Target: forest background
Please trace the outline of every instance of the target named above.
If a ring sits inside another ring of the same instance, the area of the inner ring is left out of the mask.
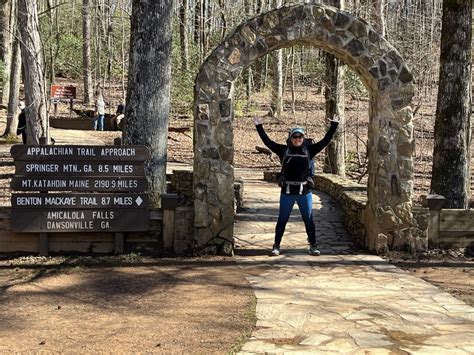
[[[92,108],[94,91],[101,90],[112,114],[119,101],[126,96],[129,58],[132,1],[118,0],[44,0],[38,1],[39,27],[47,88],[52,84],[72,84],[78,87],[78,96],[86,108]],[[309,135],[317,136],[325,126],[324,93],[328,86],[326,54],[318,48],[299,46],[276,51],[254,64],[237,80],[235,99],[235,166],[261,167],[277,169],[278,162],[254,151],[259,142],[256,135],[248,135],[252,115],[269,115],[269,133],[277,140],[285,140],[288,126],[305,125]],[[416,143],[415,154],[415,200],[420,202],[420,195],[429,193],[433,148],[434,126],[438,85],[442,14],[442,0],[356,0],[338,1],[332,0],[324,2],[341,7],[374,25],[402,55],[415,76],[414,123]],[[246,19],[279,6],[301,3],[297,1],[265,0],[183,0],[174,2],[172,21],[172,45],[170,126],[192,128],[192,108],[194,79],[202,62],[232,29]],[[346,120],[344,139],[346,143],[345,163],[347,176],[364,183],[367,176],[366,148],[368,117],[368,93],[355,73],[347,69],[343,77]],[[0,5],[1,33],[0,73],[2,80],[2,105],[11,102],[12,65],[19,56],[14,51],[17,25],[15,1],[3,0]],[[190,163],[192,159],[192,140],[189,134],[170,134],[168,153],[170,159]],[[281,111],[275,105],[275,90],[280,92],[282,103]],[[319,157],[319,171],[324,166],[323,157]]]

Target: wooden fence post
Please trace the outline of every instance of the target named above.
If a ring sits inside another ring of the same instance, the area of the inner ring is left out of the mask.
[[[124,252],[125,239],[124,234],[123,232],[117,232],[115,233],[114,234],[114,254],[116,255],[123,254]]]
[[[430,213],[428,224],[428,243],[429,247],[434,248],[439,248],[439,230],[440,216],[441,210],[445,200],[445,197],[436,194],[432,194],[427,196],[427,201],[429,209],[429,215]]]
[[[163,247],[165,251],[173,251],[174,239],[175,212],[178,202],[178,195],[169,193],[161,195],[161,207],[163,210]]]
[[[41,232],[43,233],[39,233],[39,255],[42,256],[48,256],[49,252],[49,248],[48,233]]]

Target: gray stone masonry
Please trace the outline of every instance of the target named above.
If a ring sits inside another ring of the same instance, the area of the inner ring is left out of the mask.
[[[352,181],[346,178],[331,174],[318,174],[314,179],[315,185],[315,189],[325,192],[337,201],[341,207],[343,214],[344,225],[356,242],[361,246],[368,247],[369,243],[367,229],[363,222],[364,211],[367,205],[367,187]],[[412,251],[421,251],[427,249],[427,220],[429,213],[428,209],[419,207],[413,210],[413,224],[405,239],[406,243],[404,247],[408,248]],[[386,244],[394,240],[388,240],[383,243],[378,242],[374,251],[380,254],[384,253],[389,249],[394,249],[392,245]]]
[[[333,54],[358,74],[370,93],[369,152],[369,164],[368,201],[362,217],[367,230],[367,247],[372,250],[388,247],[401,248],[410,241],[413,223],[411,195],[413,186],[413,149],[414,145],[411,102],[414,90],[412,74],[395,48],[383,38],[379,36],[369,24],[349,13],[329,6],[318,4],[306,4],[276,9],[251,19],[237,27],[211,54],[202,65],[195,81],[194,116],[194,203],[195,210],[194,229],[195,246],[199,249],[218,244],[220,250],[231,250],[234,224],[233,115],[233,99],[234,83],[244,69],[257,59],[276,49],[301,44],[314,46]]]

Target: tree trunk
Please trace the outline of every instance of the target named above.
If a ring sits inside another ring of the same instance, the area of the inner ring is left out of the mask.
[[[295,56],[295,49],[293,46],[291,49],[291,59],[290,70],[291,90],[291,111],[293,115],[296,113],[295,104],[295,78],[294,74]]]
[[[344,84],[345,67],[332,55],[326,53],[326,82],[327,86],[325,90],[325,98],[326,106],[325,110],[327,118],[333,118],[336,114],[339,118],[339,127],[326,149],[325,160],[323,171],[329,173],[345,176],[345,120],[344,111],[345,107],[344,96],[345,89]]]
[[[182,0],[182,5],[181,3],[179,14],[180,12],[180,23],[179,27],[180,31],[180,37],[181,61],[182,73],[186,73],[189,67],[189,61],[188,38],[187,32],[188,16],[188,0]]]
[[[26,110],[27,132],[27,144],[49,144],[49,122],[47,112],[48,112],[44,73],[44,66],[38,26],[38,21],[37,4],[36,0],[19,0],[19,27],[21,35],[21,52],[25,78],[24,83]]]
[[[208,15],[209,13],[209,5],[210,5],[208,0],[203,0],[202,3],[201,24],[201,38],[202,48],[203,58],[206,58],[208,50],[209,50],[209,25],[210,21],[208,21],[209,17]]]
[[[221,17],[221,40],[224,40],[225,36],[227,32],[227,28],[226,11],[226,1],[224,0],[219,0],[219,5],[221,14],[220,19]]]
[[[265,57],[260,57],[255,61],[254,80],[254,90],[259,91],[263,89],[264,75],[264,71]],[[262,12],[262,0],[257,0],[256,5],[255,13],[258,15]]]
[[[10,93],[8,102],[7,119],[5,131],[2,136],[16,136],[16,133],[18,125],[18,114],[19,94],[20,90],[21,68],[21,58],[20,43],[17,35],[13,41],[12,60],[10,75]]]
[[[194,9],[195,9],[194,18],[194,34],[193,39],[198,52],[199,63],[203,62],[204,56],[204,44],[203,42],[204,38],[203,31],[204,33],[203,22],[203,16],[204,7],[203,0],[195,0],[195,4]]]
[[[194,43],[198,49],[200,46],[200,24],[201,4],[201,0],[195,0],[194,7],[194,14],[193,39]]]
[[[282,116],[283,106],[283,56],[282,49],[272,52],[272,88],[271,111],[271,115],[276,118],[280,118]]]
[[[55,10],[53,9],[54,5],[53,5],[51,0],[47,0],[46,2],[47,6],[47,13],[49,20],[49,75],[49,79],[51,84],[54,84],[55,80],[55,56],[53,36],[54,20],[54,12]]]
[[[442,195],[446,198],[443,208],[467,208],[470,194],[470,131],[471,99],[471,66],[472,4],[471,0],[443,0],[443,6],[438,97],[435,124],[435,132],[431,192]]]
[[[374,0],[372,4],[372,16],[375,30],[383,37],[387,36],[386,35],[385,21],[384,14],[384,6],[385,0]]]
[[[280,118],[282,114],[283,108],[283,54],[281,48],[280,50],[276,50],[271,53],[272,57],[272,73],[273,77],[272,82],[272,88],[271,109],[270,113],[273,117]],[[281,7],[282,0],[274,0],[273,3],[275,8]]]
[[[160,206],[160,198],[166,187],[166,170],[168,123],[170,104],[171,58],[171,19],[173,8],[173,0],[167,0],[152,2],[145,2],[134,0],[132,13],[131,24],[130,61],[128,87],[124,131],[124,144],[142,144],[148,147],[151,153],[151,158],[146,167],[146,172],[149,183],[149,190],[152,206],[156,207]]]
[[[121,29],[122,33],[121,40],[121,82],[122,94],[121,96],[122,100],[125,100],[126,94],[125,74],[126,70],[126,58],[125,41],[126,37],[125,26],[125,13],[122,9],[121,14]]]
[[[104,88],[107,87],[108,91],[108,95],[109,101],[112,96],[111,89],[112,91],[112,69],[114,57],[114,46],[113,39],[114,41],[113,30],[113,20],[114,16],[111,12],[111,7],[109,2],[104,8],[105,17],[106,35],[107,61],[106,64],[106,77],[104,77]]]
[[[337,131],[326,150],[323,172],[345,176],[345,123],[344,111],[345,107],[344,100],[344,80],[345,68],[343,64],[331,54],[326,54],[326,73],[325,77],[326,83],[325,94],[326,118],[332,118],[336,115],[339,116],[339,126]],[[333,6],[344,9],[344,0],[332,0],[327,2]]]
[[[0,59],[3,63],[4,69],[4,73],[3,78],[0,77],[1,82],[0,85],[2,92],[0,99],[1,100],[0,104],[5,104],[9,97],[9,79],[12,50],[12,27],[14,20],[13,12],[14,10],[14,1],[10,0],[1,0],[0,3]]]
[[[93,86],[92,82],[91,61],[91,37],[90,4],[90,0],[83,0],[82,12],[83,26],[83,74],[84,96],[84,105],[90,105],[93,100]]]

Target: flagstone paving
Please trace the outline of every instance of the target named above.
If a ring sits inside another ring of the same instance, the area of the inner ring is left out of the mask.
[[[432,285],[398,268],[377,256],[366,254],[355,247],[343,226],[341,211],[336,204],[328,195],[318,192],[314,195],[313,203],[318,240],[322,255],[318,257],[308,255],[304,226],[296,205],[282,241],[282,256],[269,257],[278,210],[279,189],[276,185],[264,182],[249,174],[243,174],[245,181],[245,209],[238,214],[235,226],[237,258],[255,292],[257,300],[256,310],[257,320],[256,329],[242,348],[240,354],[274,353],[305,354],[334,353],[369,354],[474,354],[474,308]]]

